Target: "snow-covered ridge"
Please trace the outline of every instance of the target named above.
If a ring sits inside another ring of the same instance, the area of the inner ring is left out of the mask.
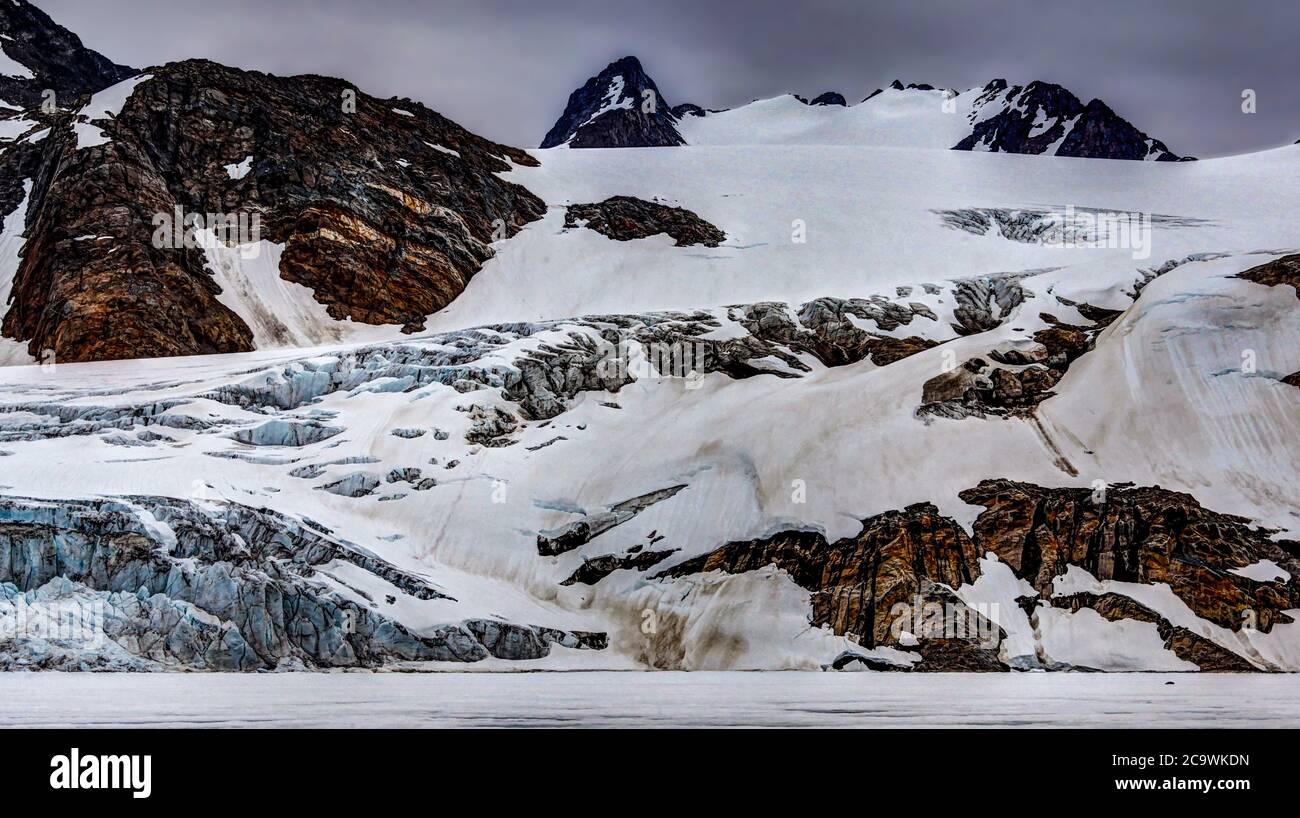
[[[793,145],[849,145],[915,147],[1104,158],[1170,161],[1180,159],[1162,143],[1145,135],[1096,99],[1086,105],[1063,87],[1039,82],[1011,85],[1001,78],[964,92],[896,81],[852,106],[837,92],[825,92],[812,100],[790,93],[727,110],[708,110],[692,103],[669,107],[635,58],[629,56],[609,66],[571,96],[566,110],[542,142],[542,147],[595,147]],[[647,114],[641,105],[645,98],[661,107]]]

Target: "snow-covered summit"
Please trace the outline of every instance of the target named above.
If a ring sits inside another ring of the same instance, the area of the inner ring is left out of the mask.
[[[541,147],[637,147],[687,145],[865,145],[949,149],[1098,158],[1173,161],[1184,159],[1119,116],[1100,99],[1086,104],[1062,86],[1039,82],[1012,85],[1000,78],[964,93],[923,83],[904,83],[897,79],[851,106],[841,93],[827,91],[811,99],[794,93],[758,100],[732,109],[710,110],[696,104],[682,104],[670,109],[635,57],[627,57],[612,64],[572,95],[564,113],[543,142]],[[650,98],[660,106],[647,114],[643,102]]]

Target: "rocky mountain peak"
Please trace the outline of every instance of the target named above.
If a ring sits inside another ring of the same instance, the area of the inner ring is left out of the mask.
[[[969,115],[973,132],[958,143],[954,149],[1096,158],[1165,161],[1181,161],[1186,158],[1173,153],[1161,142],[1150,137],[1119,116],[1101,100],[1094,99],[1086,105],[1068,89],[1056,84],[1037,81],[1024,85],[1012,85],[1000,78],[989,82],[976,99]]]
[[[828,91],[818,96],[811,100],[810,105],[823,106],[838,106],[845,107],[847,104],[845,97],[837,92]]]
[[[548,148],[566,145],[573,147],[654,147],[686,144],[675,127],[677,118],[671,106],[634,56],[627,56],[613,62],[571,94],[564,112],[542,141],[541,148]]]
[[[25,0],[8,0],[0,5],[0,102],[12,108],[29,108],[41,104],[46,88],[55,91],[55,104],[64,108],[71,107],[82,94],[95,92],[114,84],[136,73],[135,69],[115,63],[98,53],[85,47],[78,36],[53,21],[46,13]]]

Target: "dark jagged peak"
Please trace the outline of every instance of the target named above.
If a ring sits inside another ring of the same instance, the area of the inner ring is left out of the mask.
[[[708,112],[700,106],[689,103],[683,103],[672,107],[671,112],[675,118],[680,119],[688,115],[701,117],[706,116]]]
[[[862,102],[865,102],[883,93],[884,89],[878,88],[863,98]]]
[[[1093,99],[1084,109],[1078,121],[1056,151],[1057,156],[1096,157],[1119,159],[1165,161],[1189,161],[1194,157],[1181,157],[1170,151],[1164,143],[1149,136],[1119,116],[1101,100]]]
[[[70,107],[84,94],[99,91],[136,73],[135,69],[114,63],[102,55],[85,47],[77,35],[56,23],[41,10],[25,0],[4,0],[0,5],[0,102],[11,108],[31,108],[42,104],[46,88],[55,91],[53,103],[64,108]]]
[[[845,97],[839,93],[828,91],[813,99],[809,104],[817,106],[838,106],[845,107],[847,104]]]
[[[628,56],[614,62],[571,94],[563,114],[541,142],[542,149],[566,145],[574,148],[593,147],[653,147],[682,145],[686,143],[676,129],[677,116],[654,82],[645,72],[636,57]]]
[[[930,84],[926,83],[909,83],[905,85],[899,80],[895,79],[888,87],[893,90],[901,91],[904,90],[917,90],[926,91],[941,90]],[[868,98],[882,92],[878,90],[868,97]]]
[[[1005,79],[995,79],[984,87],[972,106],[969,118],[973,126],[972,133],[953,147],[958,150],[966,150],[1133,160],[1178,161],[1185,159],[1171,152],[1164,143],[1149,137],[1115,113],[1099,99],[1084,105],[1073,93],[1059,85],[1035,81],[1026,85],[1009,85]]]

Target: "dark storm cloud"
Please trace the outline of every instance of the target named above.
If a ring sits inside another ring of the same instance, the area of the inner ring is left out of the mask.
[[[346,77],[370,94],[414,97],[487,137],[533,147],[559,115],[570,91],[610,61],[625,54],[637,54],[668,100],[722,108],[789,90],[808,94],[837,89],[853,102],[895,78],[966,89],[996,77],[1025,82],[1036,79],[1061,83],[1086,101],[1096,96],[1177,152],[1208,156],[1276,146],[1300,139],[1300,3],[1295,0],[1128,0],[1077,2],[1001,0],[864,0],[860,2],[737,0],[423,0],[223,0],[36,0],[37,4],[95,48],[118,61],[140,66],[193,56],[284,74],[312,72]],[[1257,114],[1241,113],[1243,89],[1257,92]]]

